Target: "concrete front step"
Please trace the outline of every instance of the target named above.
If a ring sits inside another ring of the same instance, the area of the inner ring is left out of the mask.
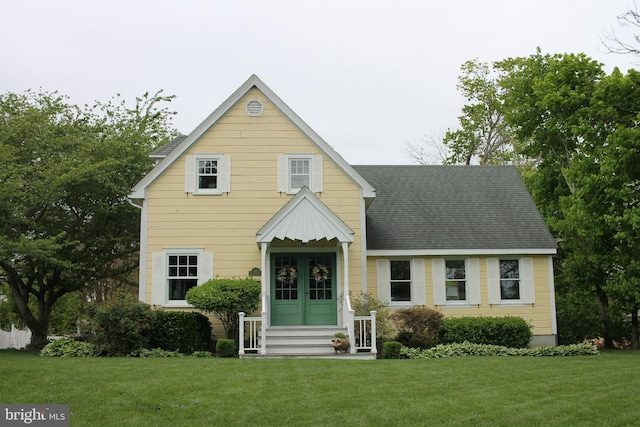
[[[279,354],[275,353],[269,354],[247,353],[239,357],[243,358],[302,358],[325,359],[334,359],[357,360],[375,360],[377,355],[369,352],[345,353],[334,353],[313,353],[305,354],[295,353]]]

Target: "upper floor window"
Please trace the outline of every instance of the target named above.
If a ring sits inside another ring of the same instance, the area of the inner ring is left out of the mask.
[[[323,191],[323,169],[322,156],[311,154],[287,154],[278,157],[278,191],[289,194],[295,194],[305,186],[315,193]]]
[[[407,260],[390,260],[390,282],[391,300],[392,302],[407,301],[411,301],[411,263]]]
[[[446,301],[463,301],[467,299],[466,294],[466,275],[465,260],[445,260],[446,290]]]
[[[500,276],[500,294],[502,300],[520,300],[520,278],[519,263],[518,259],[499,260]]]
[[[185,157],[185,192],[196,194],[222,194],[230,191],[230,157],[220,154],[196,154]]]

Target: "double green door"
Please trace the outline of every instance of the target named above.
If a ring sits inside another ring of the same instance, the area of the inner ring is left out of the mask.
[[[331,253],[320,254],[312,253],[310,254],[271,254],[271,324],[275,326],[281,325],[337,325],[335,254]]]

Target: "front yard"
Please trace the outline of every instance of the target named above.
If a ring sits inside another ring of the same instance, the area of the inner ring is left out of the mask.
[[[0,403],[39,404],[70,404],[70,426],[321,426],[334,425],[357,426],[514,426],[570,426],[637,425],[640,419],[640,352],[605,352],[595,356],[569,357],[464,357],[424,360],[381,360],[373,361],[285,359],[145,358],[47,358],[23,351],[0,351]]]

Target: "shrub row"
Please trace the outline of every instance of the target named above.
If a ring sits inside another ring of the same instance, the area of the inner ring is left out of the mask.
[[[598,351],[595,347],[589,344],[578,344],[555,347],[551,346],[531,348],[511,348],[503,346],[478,344],[463,342],[465,343],[447,344],[442,344],[430,349],[419,349],[404,347],[400,351],[400,358],[411,359],[423,359],[466,356],[535,356],[539,357],[548,356],[578,356],[597,355]]]
[[[59,340],[50,344],[43,355],[78,356],[102,355],[107,356],[127,356],[132,355],[145,356],[152,352],[175,352],[189,354],[196,352],[208,351],[211,343],[211,326],[208,318],[200,313],[192,312],[176,312],[160,310],[152,310],[150,306],[127,298],[121,298],[114,302],[106,304],[96,304],[89,309],[89,320],[85,323],[76,344],[69,339]]]
[[[471,343],[503,346],[513,348],[525,348],[528,346],[533,334],[530,325],[523,318],[510,316],[512,317],[474,317],[452,318],[444,319],[440,333],[439,342],[445,344],[468,342]]]
[[[519,317],[479,317],[445,318],[441,312],[424,307],[415,307],[396,311],[393,315],[393,319],[399,332],[396,338],[404,347],[427,349],[442,344],[469,342],[478,344],[497,345],[516,348],[526,348],[532,337],[531,325]]]

